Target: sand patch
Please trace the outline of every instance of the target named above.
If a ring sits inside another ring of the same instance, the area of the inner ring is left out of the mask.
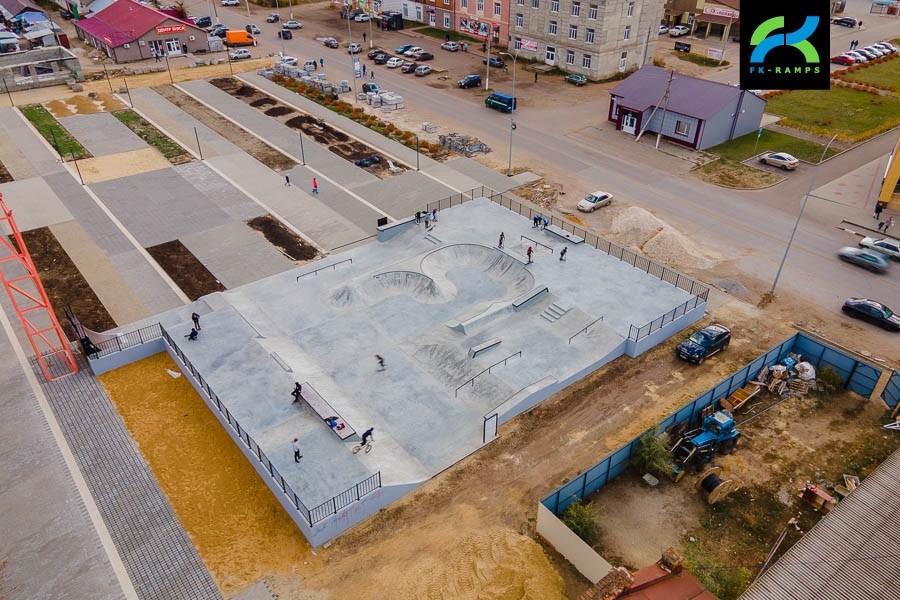
[[[298,575],[305,565],[318,561],[302,534],[185,378],[172,379],[166,369],[178,370],[168,354],[162,353],[102,375],[100,379],[201,557],[226,597],[271,574]]]
[[[127,106],[109,93],[91,93],[84,95],[74,95],[64,99],[59,99],[48,102],[44,106],[55,118],[62,118],[82,114],[92,114],[123,109]]]
[[[611,238],[618,243],[638,249],[651,258],[664,264],[688,264],[695,268],[706,269],[714,267],[721,259],[706,252],[689,238],[642,208],[633,206],[621,212],[613,218],[609,233]]]
[[[143,149],[80,160],[78,164],[82,176],[86,184],[90,184],[171,167],[171,163],[153,147]]]

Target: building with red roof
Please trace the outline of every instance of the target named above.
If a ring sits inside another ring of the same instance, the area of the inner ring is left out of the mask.
[[[201,28],[155,9],[130,0],[118,0],[90,17],[76,21],[75,26],[79,38],[101,50],[118,63],[165,56],[179,56],[192,52],[204,52],[208,50],[207,32]]]

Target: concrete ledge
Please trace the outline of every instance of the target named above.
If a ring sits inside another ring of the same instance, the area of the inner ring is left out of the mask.
[[[503,342],[500,338],[493,338],[483,343],[471,347],[468,354],[470,359],[475,358],[478,354],[496,346]]]
[[[549,290],[547,286],[540,286],[513,300],[512,304],[513,310],[518,310],[524,306],[527,303],[535,299],[544,293],[549,293]]]
[[[406,230],[410,226],[415,224],[415,217],[413,216],[396,221],[377,227],[377,238],[379,242],[387,241]]]
[[[344,425],[341,429],[327,425],[335,435],[343,441],[356,436],[355,430],[347,424],[345,420],[339,416],[327,401],[326,402],[306,380],[302,384],[302,390],[300,394],[304,402],[324,420],[329,417],[337,417],[339,425]]]
[[[580,244],[584,242],[584,239],[574,235],[573,233],[568,232],[561,228],[555,225],[549,225],[544,228],[544,230],[574,244]]]

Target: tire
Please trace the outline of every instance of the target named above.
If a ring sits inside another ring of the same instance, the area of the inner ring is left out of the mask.
[[[721,350],[724,351],[729,347],[730,341],[729,339],[728,341],[724,342],[726,343],[722,346]]]
[[[730,455],[734,450],[736,443],[735,439],[731,439],[724,441],[720,447],[720,453],[724,455]]]
[[[781,165],[781,169],[787,171],[785,170],[789,170],[788,169],[787,165]]]
[[[705,356],[701,356],[697,361],[696,363],[698,366],[700,365],[704,362],[706,357]]]

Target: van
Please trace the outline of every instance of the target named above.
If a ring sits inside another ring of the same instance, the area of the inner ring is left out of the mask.
[[[242,46],[256,46],[256,40],[251,35],[245,31],[235,30],[237,31],[226,31],[224,44],[229,47]]]
[[[504,112],[509,113],[516,109],[516,97],[504,93],[494,92],[489,95],[485,100],[485,105],[490,108]]]

